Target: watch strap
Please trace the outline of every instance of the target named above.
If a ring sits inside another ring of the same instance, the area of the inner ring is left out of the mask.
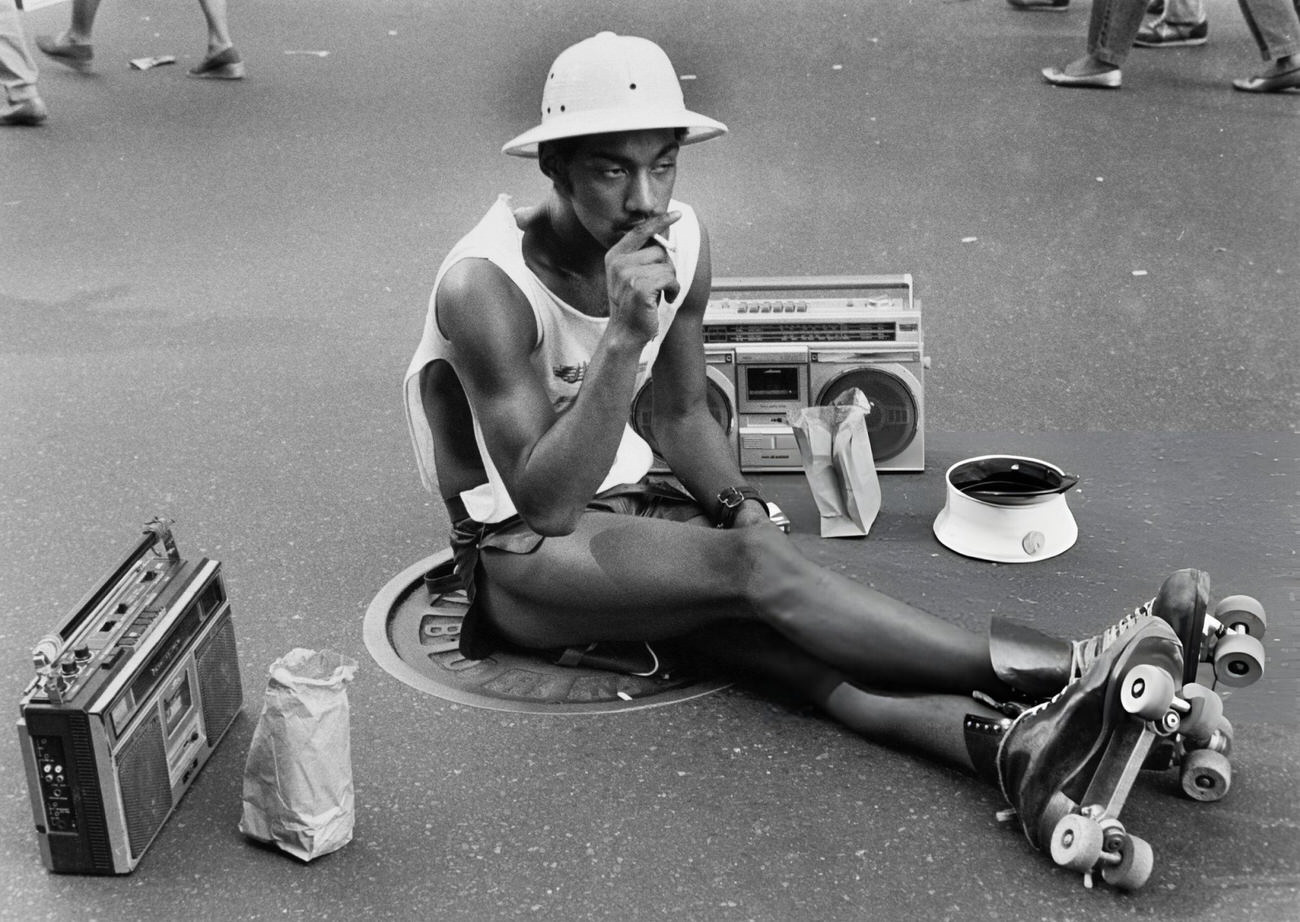
[[[715,526],[721,528],[729,528],[733,526],[740,507],[746,500],[755,500],[766,508],[766,504],[761,495],[754,487],[746,484],[725,487],[717,495],[719,506],[715,520]]]

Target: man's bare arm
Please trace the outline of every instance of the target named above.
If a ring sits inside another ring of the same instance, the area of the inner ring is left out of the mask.
[[[661,453],[678,479],[715,518],[718,511],[717,495],[720,490],[743,482],[733,450],[721,428],[707,408],[707,381],[703,351],[703,318],[711,287],[711,263],[707,235],[701,226],[701,248],[696,272],[689,292],[661,346],[652,375],[655,437]],[[754,502],[746,501],[736,519],[736,526],[767,520],[766,509]]]
[[[543,383],[529,361],[535,343],[536,323],[526,298],[501,270],[484,260],[466,260],[449,270],[438,291],[437,320],[455,350],[455,363],[469,401],[479,420],[491,457],[523,519],[541,534],[568,534],[611,467],[625,427],[641,350],[656,330],[659,293],[676,283],[665,253],[657,247],[643,248],[653,233],[661,233],[675,218],[665,216],[648,221],[613,248],[606,259],[611,320],[588,366],[577,400],[561,415],[552,409]]]

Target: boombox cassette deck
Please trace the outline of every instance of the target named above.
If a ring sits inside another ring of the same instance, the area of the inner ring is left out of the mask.
[[[243,698],[232,620],[219,562],[203,559],[192,564],[180,557],[167,522],[155,518],[123,560],[32,650],[36,673],[20,700],[18,729],[42,860],[56,873],[120,874],[132,872],[241,710]]]
[[[840,395],[858,387],[873,406],[867,420],[877,471],[914,472],[924,471],[924,372],[930,361],[924,353],[920,308],[910,273],[897,275],[716,278],[703,322],[709,410],[727,435],[743,472],[803,471],[802,460],[785,415],[801,407],[830,404]],[[655,449],[652,430],[653,404],[649,380],[633,399],[632,426]],[[656,450],[656,470],[666,470]]]

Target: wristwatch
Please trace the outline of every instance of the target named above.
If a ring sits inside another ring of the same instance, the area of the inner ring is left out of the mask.
[[[717,499],[720,505],[715,518],[715,527],[727,529],[731,527],[734,523],[740,507],[748,498],[757,501],[766,509],[766,504],[756,489],[748,485],[727,486],[717,494]]]

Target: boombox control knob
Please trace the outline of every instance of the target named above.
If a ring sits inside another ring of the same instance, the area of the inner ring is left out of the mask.
[[[34,665],[39,669],[52,665],[58,657],[62,643],[62,638],[56,635],[48,635],[40,640],[32,652]]]
[[[92,654],[89,646],[84,646],[77,647],[73,652],[75,660],[79,662],[83,662],[90,659]]]
[[[63,675],[68,676],[74,675],[80,670],[80,666],[77,662],[70,660],[66,660],[60,663],[60,670]]]

